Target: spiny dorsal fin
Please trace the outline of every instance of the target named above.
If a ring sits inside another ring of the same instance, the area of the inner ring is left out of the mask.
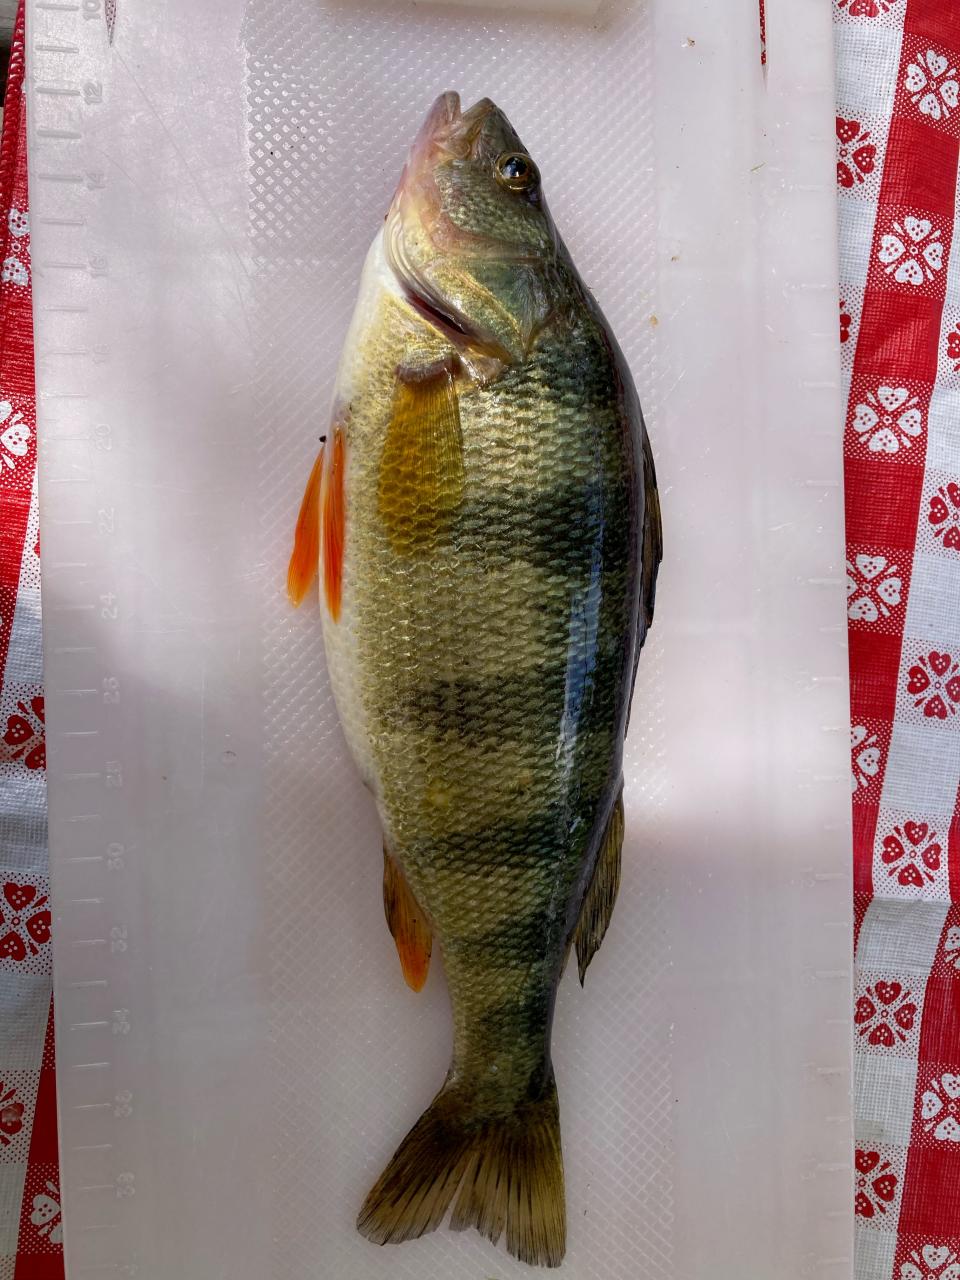
[[[622,847],[624,831],[622,784],[608,822],[591,883],[584,899],[574,937],[576,947],[580,981],[583,986],[586,970],[602,942],[611,918],[620,883]]]
[[[294,546],[289,562],[287,578],[287,594],[295,607],[299,607],[318,572],[320,537],[320,495],[325,451],[323,446],[317,456],[306,485],[296,525]]]
[[[426,917],[416,901],[399,864],[384,846],[384,876],[383,887],[385,915],[398,952],[405,981],[415,991],[421,991],[427,978],[432,948],[432,933]]]
[[[658,572],[663,556],[663,538],[661,512],[655,467],[649,437],[641,416],[640,421],[643,479],[645,499],[641,552],[641,572],[640,593],[637,610],[637,636],[627,724],[628,728],[632,714],[632,705],[641,651],[650,628],[653,624]]]
[[[452,519],[463,498],[465,478],[458,397],[454,373],[447,362],[424,370],[399,370],[392,407],[392,411],[381,458],[378,491],[379,511],[392,547],[400,554],[412,555],[434,549],[445,537]]]

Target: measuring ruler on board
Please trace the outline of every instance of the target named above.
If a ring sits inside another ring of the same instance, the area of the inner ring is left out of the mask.
[[[56,888],[57,1066],[62,1135],[61,1178],[69,1275],[75,1277],[142,1276],[144,1171],[133,1160],[141,1100],[132,1084],[142,1012],[134,997],[143,964],[134,918],[137,893],[137,850],[124,789],[128,724],[119,713],[132,691],[111,664],[112,639],[124,608],[115,580],[123,545],[122,517],[107,496],[122,429],[104,416],[97,396],[115,357],[104,321],[111,308],[111,262],[98,230],[98,209],[111,178],[95,139],[108,111],[106,87],[114,6],[112,0],[27,0],[27,58],[30,177],[42,518],[45,676],[48,725],[51,873]]]

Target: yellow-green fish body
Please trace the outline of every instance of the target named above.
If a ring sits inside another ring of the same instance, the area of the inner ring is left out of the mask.
[[[454,1227],[475,1226],[528,1262],[556,1266],[563,1256],[565,1229],[557,1099],[550,1056],[550,1032],[557,987],[570,945],[576,941],[582,975],[606,928],[618,884],[622,831],[621,756],[636,659],[651,617],[661,538],[652,460],[630,375],[594,301],[580,281],[546,211],[535,167],[502,113],[486,100],[462,114],[455,94],[439,98],[417,140],[383,230],[370,250],[339,374],[332,428],[317,475],[324,638],[334,693],[351,752],[376,799],[385,837],[385,904],[409,982],[422,986],[433,938],[442,952],[454,1017],[454,1058],[441,1093],[401,1146],[361,1211],[359,1229],[378,1242],[410,1238],[438,1226],[452,1203]]]

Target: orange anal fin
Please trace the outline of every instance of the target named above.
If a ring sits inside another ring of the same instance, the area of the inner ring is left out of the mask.
[[[333,620],[337,621],[340,616],[342,597],[345,526],[344,477],[345,463],[345,447],[343,431],[338,426],[334,433],[329,471],[323,493],[321,525],[322,538],[323,586],[328,609]]]
[[[384,879],[383,886],[385,915],[398,952],[405,981],[415,991],[421,991],[427,978],[432,948],[432,933],[425,915],[416,900],[396,859],[384,847]]]
[[[303,496],[296,526],[293,550],[289,562],[287,577],[287,594],[296,608],[300,606],[318,571],[320,539],[320,496],[325,448],[321,448],[310,474]]]

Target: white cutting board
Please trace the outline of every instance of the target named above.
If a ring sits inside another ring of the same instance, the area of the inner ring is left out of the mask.
[[[472,1232],[377,1251],[352,1231],[358,1199],[443,1076],[450,1029],[440,974],[417,999],[402,986],[380,911],[376,820],[343,752],[323,673],[315,610],[286,613],[282,589],[288,540],[362,257],[419,116],[439,89],[494,90],[538,156],[558,223],[628,353],[651,424],[664,512],[667,555],[626,758],[628,831],[621,902],[583,994],[567,975],[554,1037],[567,1167],[570,1246],[564,1273],[578,1280],[829,1280],[851,1276],[849,791],[833,145],[833,57],[829,6],[767,0],[769,72],[761,74],[756,0],[655,0],[567,26],[506,12],[357,6],[235,0],[28,0],[31,193],[41,459],[41,527],[62,1167],[68,1277],[487,1280],[531,1274]],[[289,132],[263,130],[277,100],[290,102]],[[302,219],[315,200],[313,241]]]

